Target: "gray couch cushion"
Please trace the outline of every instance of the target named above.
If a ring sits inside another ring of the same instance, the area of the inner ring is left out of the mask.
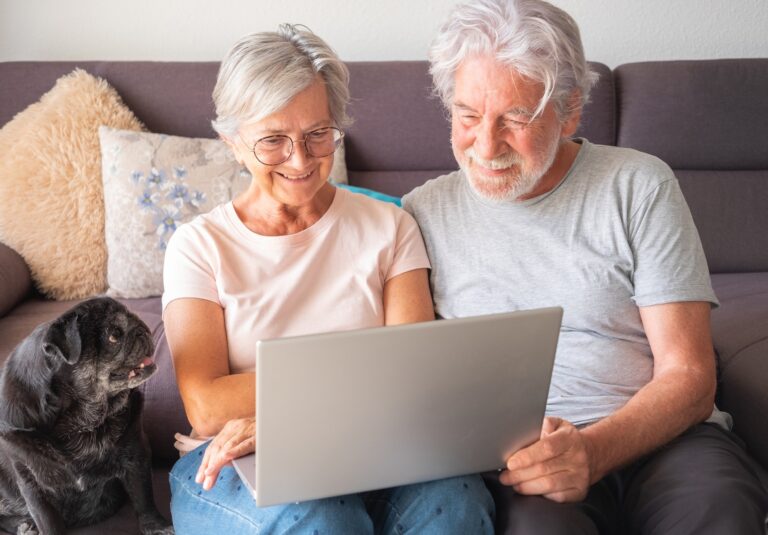
[[[768,151],[765,146],[768,135],[768,100],[765,96],[768,85],[768,59],[753,59],[648,62],[620,65],[614,72],[618,96],[620,126],[618,132],[618,145],[633,148],[656,155],[665,161],[674,169],[742,170],[768,169]]]
[[[765,364],[768,357],[768,273],[716,274],[712,276],[713,286],[722,306],[712,312],[712,330],[715,347],[718,353],[721,378],[719,397],[723,409],[731,413],[734,418],[734,430],[750,445],[750,451],[764,466],[768,466],[768,435],[766,431],[765,419],[768,414],[768,369]]]
[[[768,210],[765,205],[768,198],[768,169],[759,171],[735,171],[679,170],[675,171],[699,232],[711,273],[768,271]]]

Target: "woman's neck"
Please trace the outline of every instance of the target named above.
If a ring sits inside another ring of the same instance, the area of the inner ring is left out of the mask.
[[[233,201],[235,212],[248,229],[260,235],[269,236],[277,236],[295,234],[308,228],[318,221],[328,210],[332,203],[337,189],[329,184],[324,185],[320,191],[307,203],[295,206],[281,203],[270,196],[261,192],[258,187],[253,184]]]

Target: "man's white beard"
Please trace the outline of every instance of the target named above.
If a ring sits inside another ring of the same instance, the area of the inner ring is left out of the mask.
[[[541,165],[531,169],[524,169],[524,161],[518,153],[508,153],[490,160],[485,160],[477,156],[472,146],[464,151],[465,160],[459,165],[468,179],[470,185],[475,192],[482,197],[495,202],[503,202],[518,199],[534,190],[539,181],[554,163],[560,144],[558,140],[554,140],[548,146],[543,156]],[[472,162],[489,169],[504,169],[515,166],[509,173],[499,176],[490,177],[472,173],[471,166]]]

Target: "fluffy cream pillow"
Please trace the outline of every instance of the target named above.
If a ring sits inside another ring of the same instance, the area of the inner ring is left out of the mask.
[[[117,297],[139,298],[161,295],[163,290],[162,275],[165,248],[175,229],[181,224],[231,199],[247,187],[251,179],[250,174],[239,166],[228,147],[218,139],[190,138],[150,133],[126,131],[103,127],[99,131],[101,142],[105,213],[105,232],[108,255],[108,294]],[[330,177],[346,180],[343,146],[335,158]]]
[[[58,80],[53,88],[37,102],[18,114],[0,130],[0,240],[20,253],[29,266],[37,287],[47,296],[57,299],[76,299],[103,292],[106,287],[106,251],[104,239],[104,215],[98,128],[104,124],[124,129],[139,130],[143,126],[122,102],[118,94],[106,82],[78,69]]]

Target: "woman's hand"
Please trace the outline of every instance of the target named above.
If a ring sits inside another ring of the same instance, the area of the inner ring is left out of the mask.
[[[233,460],[255,451],[255,417],[229,420],[223,428],[211,441],[206,450],[196,476],[195,481],[203,486],[203,490],[209,490],[213,487],[222,467]]]

